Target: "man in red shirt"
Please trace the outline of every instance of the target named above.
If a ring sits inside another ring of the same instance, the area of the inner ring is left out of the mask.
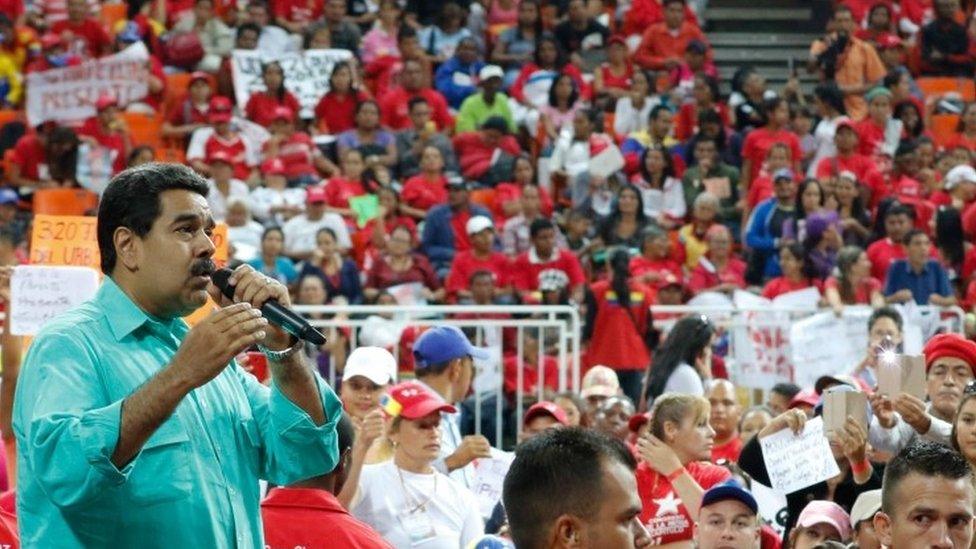
[[[111,39],[104,27],[98,20],[89,16],[87,0],[68,0],[68,19],[54,24],[50,32],[60,35],[68,47],[68,51],[85,58],[96,58],[111,53]]]
[[[555,248],[555,227],[551,219],[541,218],[534,221],[530,227],[530,236],[534,247],[516,257],[513,265],[512,272],[514,287],[523,295],[523,301],[539,301],[534,295],[539,289],[541,277],[551,275],[565,277],[571,290],[571,299],[578,303],[582,302],[585,278],[578,258],[568,250]]]
[[[711,450],[711,462],[718,464],[719,460],[724,460],[729,463],[733,463],[737,461],[743,445],[739,437],[738,426],[741,410],[736,397],[735,387],[730,381],[723,379],[716,379],[711,385],[707,394],[710,405],[709,424],[715,432],[714,444]]]
[[[510,266],[506,255],[493,249],[495,238],[494,226],[490,218],[478,215],[467,220],[466,229],[471,248],[457,253],[453,260],[450,271],[445,280],[445,285],[449,299],[458,300],[470,298],[469,283],[474,274],[481,271],[487,271],[493,274],[497,294],[511,295]]]
[[[915,217],[915,209],[903,204],[897,203],[890,206],[884,217],[885,237],[874,242],[865,250],[872,265],[871,276],[879,280],[885,280],[889,266],[896,259],[902,259],[907,257],[905,248],[901,243],[908,231],[912,229]]]
[[[231,125],[233,105],[228,97],[216,96],[211,98],[208,109],[207,117],[214,130],[205,142],[203,153],[199,158],[194,157],[188,158],[192,167],[197,171],[203,174],[209,175],[209,167],[204,160],[218,151],[225,153],[229,157],[234,168],[234,177],[243,181],[249,180],[253,167],[248,164],[248,152],[247,147],[242,137]]]
[[[508,134],[508,125],[504,118],[497,116],[492,116],[487,119],[478,131],[462,133],[454,137],[453,144],[462,174],[467,180],[478,180],[489,171],[498,151],[517,156],[521,153],[521,149],[514,137]]]
[[[277,25],[295,34],[303,34],[312,22],[322,18],[325,4],[324,0],[278,0],[273,2],[275,21]]]
[[[855,175],[857,181],[869,187],[873,193],[883,185],[883,179],[876,166],[868,156],[859,153],[859,135],[852,121],[845,119],[838,122],[835,130],[834,141],[837,152],[836,156],[821,159],[817,164],[815,174],[818,180],[822,182],[839,176],[841,172],[848,171]]]
[[[130,134],[124,121],[120,116],[118,101],[115,96],[106,94],[98,98],[95,104],[96,116],[87,119],[78,131],[79,137],[111,150],[115,152],[113,167],[115,173],[122,171],[126,165],[128,154],[132,147]]]
[[[448,105],[443,95],[428,86],[425,82],[424,66],[418,61],[409,59],[403,62],[403,69],[400,76],[401,86],[392,88],[380,99],[381,121],[384,126],[393,130],[402,130],[411,128],[412,124],[409,115],[409,100],[415,97],[422,97],[426,99],[432,110],[432,119],[436,124],[438,130],[443,131],[452,127],[454,122],[448,109]]]
[[[354,429],[347,415],[343,414],[335,426],[340,458],[337,466],[329,473],[299,482],[290,486],[273,488],[261,504],[261,514],[264,527],[265,547],[269,549],[290,549],[296,547],[328,547],[337,549],[392,548],[379,534],[368,525],[351,516],[334,495],[340,491],[348,476],[345,465],[351,452],[354,439]]]
[[[653,70],[671,70],[682,64],[686,47],[690,41],[697,40],[704,44],[708,44],[706,37],[694,22],[685,19],[685,0],[664,0],[664,21],[650,26],[644,33],[640,44],[634,55],[634,61],[644,69]],[[712,55],[710,49],[706,56],[706,60],[710,60]]]

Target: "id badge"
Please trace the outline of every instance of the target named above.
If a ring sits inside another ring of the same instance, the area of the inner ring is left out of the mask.
[[[404,511],[399,517],[401,523],[408,535],[412,546],[417,546],[421,544],[432,540],[437,536],[432,522],[427,512],[421,509],[415,509],[411,511]]]

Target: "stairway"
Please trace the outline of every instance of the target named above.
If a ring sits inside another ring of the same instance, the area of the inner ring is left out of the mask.
[[[805,68],[810,43],[823,34],[822,3],[812,0],[710,0],[706,13],[707,35],[714,49],[715,62],[719,70],[723,94],[729,94],[731,77],[741,67],[751,65],[766,77],[769,88],[779,91],[788,79],[790,58],[794,63],[804,92],[808,97],[818,81],[816,75],[808,74]]]

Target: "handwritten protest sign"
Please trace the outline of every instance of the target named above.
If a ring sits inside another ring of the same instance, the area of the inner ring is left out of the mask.
[[[352,52],[342,49],[326,49],[322,50],[310,50],[300,53],[288,53],[275,58],[283,69],[286,89],[296,96],[302,108],[302,118],[310,118],[315,107],[319,100],[329,89],[329,78],[335,65],[341,61],[346,61],[352,59]],[[266,90],[262,77],[262,64],[270,60],[257,50],[234,50],[231,59],[232,74],[235,95],[240,108],[244,109],[251,94]]]
[[[87,266],[96,269],[100,269],[100,258],[96,235],[96,218],[87,216],[56,216],[38,214],[34,218],[30,254],[30,264]]]
[[[148,94],[149,54],[144,44],[139,42],[116,54],[84,62],[76,66],[31,73],[27,75],[27,89],[26,110],[30,125],[35,126],[48,120],[67,121],[81,120],[96,115],[95,102],[102,94],[113,94],[124,105],[140,100]]]
[[[788,494],[836,476],[839,470],[831,452],[828,441],[824,435],[822,419],[818,417],[806,422],[803,432],[797,436],[787,428],[760,440],[764,460],[772,487],[784,494]]]
[[[491,448],[491,458],[479,458],[473,462],[474,472],[474,482],[471,489],[477,500],[480,513],[482,517],[490,517],[495,506],[501,499],[504,480],[514,458],[514,454]]]
[[[99,282],[98,272],[88,267],[24,265],[15,267],[11,280],[11,298],[10,311],[11,333],[15,335],[34,335],[51,319],[93,297],[97,290]]]

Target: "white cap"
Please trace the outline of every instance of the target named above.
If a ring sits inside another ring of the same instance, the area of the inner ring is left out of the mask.
[[[504,78],[504,72],[502,68],[497,65],[486,65],[480,70],[479,75],[479,81],[484,81],[491,78],[495,77],[500,78]]]
[[[466,224],[466,233],[469,235],[473,235],[487,229],[494,229],[493,223],[491,219],[485,216],[477,215],[479,216],[474,216],[469,219]]]
[[[342,380],[345,381],[355,376],[362,376],[381,386],[396,382],[397,364],[392,354],[384,348],[367,346],[354,349],[347,358],[343,373]]]
[[[946,174],[944,186],[945,190],[950,190],[961,183],[966,182],[976,183],[976,169],[969,165],[959,165],[949,170],[947,174]]]

